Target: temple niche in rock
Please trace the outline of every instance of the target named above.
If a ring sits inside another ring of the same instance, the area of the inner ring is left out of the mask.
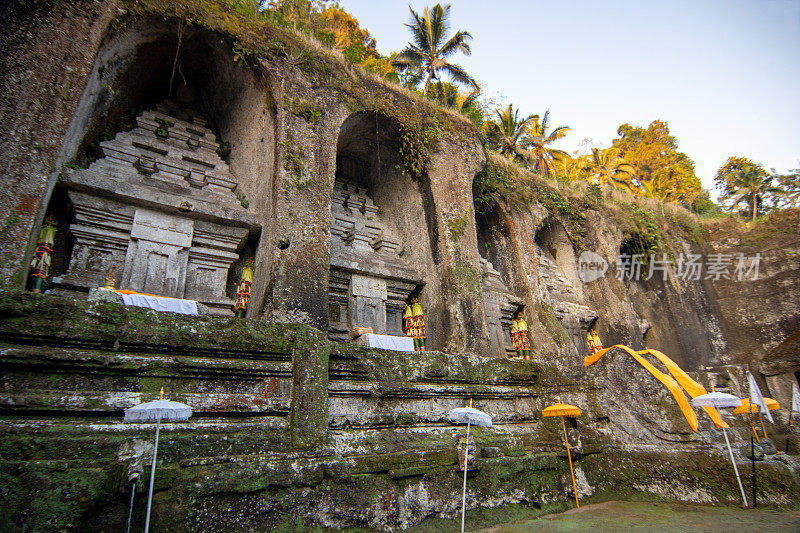
[[[363,187],[338,180],[334,186],[332,203],[331,262],[329,293],[330,326],[329,335],[332,339],[344,340],[353,327],[372,327],[373,333],[402,336],[402,314],[412,293],[424,284],[420,277],[398,254],[399,242],[384,227],[372,199]]]
[[[53,281],[61,289],[87,290],[102,285],[103,279],[113,267],[117,272],[118,288],[157,295],[195,300],[208,306],[215,314],[232,314],[234,301],[226,294],[228,272],[250,234],[260,228],[255,218],[245,210],[236,194],[237,184],[227,165],[219,156],[215,136],[198,113],[167,101],[137,117],[133,131],[118,133],[114,139],[100,143],[103,156],[84,170],[68,169],[60,176],[75,214],[68,230],[74,241],[68,270]]]

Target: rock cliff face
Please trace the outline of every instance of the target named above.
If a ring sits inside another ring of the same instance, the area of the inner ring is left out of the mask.
[[[151,399],[161,387],[196,410],[193,419],[162,431],[154,523],[168,530],[261,530],[362,527],[384,530],[443,526],[458,513],[460,434],[443,415],[470,400],[494,417],[495,427],[474,431],[475,455],[468,472],[468,521],[474,526],[566,507],[571,484],[558,423],[541,417],[541,409],[559,397],[584,411],[568,430],[581,497],[641,496],[736,504],[738,490],[723,451],[722,434],[701,413],[699,433],[692,432],[669,391],[629,356],[617,349],[585,368],[587,329],[594,328],[604,343],[662,350],[706,387],[745,396],[743,373],[749,364],[766,393],[786,405],[800,369],[797,351],[800,316],[800,213],[781,212],[749,229],[733,222],[701,223],[677,206],[659,206],[546,181],[483,151],[477,130],[467,120],[354,68],[337,54],[211,1],[86,2],[9,2],[0,7],[1,141],[7,148],[0,172],[0,426],[2,522],[6,529],[123,528],[132,475],[147,467],[153,428],[120,423],[123,408]],[[208,316],[191,318],[87,301],[84,294],[117,262],[123,285],[142,274],[136,289],[194,298],[227,313],[247,258],[256,262],[247,320]],[[396,354],[338,342],[357,324],[397,335],[403,306],[413,296],[424,309],[429,352]],[[759,463],[760,500],[783,506],[797,506],[797,457],[784,454]],[[42,219],[53,212],[59,226],[44,296],[23,292]],[[532,360],[511,360],[510,322],[517,314],[527,321]],[[745,420],[727,416],[736,445],[750,434]],[[778,444],[785,442],[785,413],[771,432]],[[138,482],[134,517],[141,520],[144,509]],[[604,271],[595,280],[587,261]]]

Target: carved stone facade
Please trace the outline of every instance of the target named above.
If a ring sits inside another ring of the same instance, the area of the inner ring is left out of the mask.
[[[114,267],[120,288],[163,296],[197,300],[219,314],[231,314],[233,302],[225,293],[228,272],[250,232],[259,227],[242,206],[235,193],[237,185],[226,164],[217,153],[218,146],[204,119],[196,113],[167,102],[137,118],[137,125],[132,131],[120,133],[113,140],[100,143],[103,156],[85,170],[69,170],[62,176],[74,211],[74,219],[68,230],[75,241],[67,273],[53,281],[59,286],[84,290],[102,285],[105,276]]]
[[[501,273],[487,260],[481,257],[482,285],[490,349],[493,355],[500,356],[516,356],[516,351],[510,336],[511,323],[515,315],[524,305],[524,301],[511,293],[502,280]]]
[[[424,283],[416,272],[405,263],[400,255],[400,243],[384,226],[378,214],[378,210],[365,188],[338,181],[334,185],[332,202],[331,255],[331,265],[329,291],[329,315],[330,321],[329,336],[333,339],[344,339],[354,326],[371,327],[376,334],[402,335],[402,313],[412,292]]]
[[[581,354],[588,352],[586,335],[589,328],[597,318],[597,313],[582,303],[583,299],[582,290],[576,276],[571,277],[564,266],[570,262],[575,263],[574,255],[571,244],[567,241],[559,240],[557,232],[561,226],[554,228],[550,225],[556,224],[551,222],[548,226],[549,239],[541,247],[538,243],[534,243],[538,259],[538,271],[539,277],[545,289],[544,298],[552,304],[555,316],[569,333],[572,343]],[[569,258],[557,257],[559,253],[569,253]]]

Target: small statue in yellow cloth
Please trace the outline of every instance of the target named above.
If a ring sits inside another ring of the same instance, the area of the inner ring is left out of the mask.
[[[515,348],[516,352],[516,358],[521,357],[520,351],[519,330],[519,326],[518,322],[516,318],[512,318],[510,333],[511,341]]]
[[[249,259],[244,266],[241,279],[237,289],[237,299],[234,308],[235,312],[235,316],[241,318],[245,317],[247,308],[251,294],[250,289],[252,284],[253,274],[253,263],[252,259]]]
[[[594,328],[590,328],[587,333],[587,342],[589,349],[589,356],[593,355],[602,349],[602,344],[599,337],[596,332]]]
[[[34,257],[31,264],[32,270],[30,275],[33,279],[31,292],[40,293],[48,276],[51,263],[51,257],[57,229],[57,222],[52,212],[43,223],[40,232]]]
[[[413,310],[412,304],[409,303],[406,307],[403,314],[403,326],[406,336],[414,338],[415,336],[415,332]]]
[[[512,327],[511,331],[512,341],[516,349],[518,358],[530,359],[530,344],[528,336],[528,328],[526,322],[522,316],[522,312],[520,311],[512,322]]]
[[[421,306],[416,298],[413,298],[411,304],[413,321],[413,334],[415,351],[426,351],[426,335],[423,311],[422,310]]]

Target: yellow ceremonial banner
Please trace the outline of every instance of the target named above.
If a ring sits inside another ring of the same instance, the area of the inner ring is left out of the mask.
[[[693,398],[707,393],[707,390],[701,385],[695,381],[670,358],[658,350],[649,349],[636,352],[640,354],[651,354],[664,364],[669,372],[688,393],[692,399]],[[709,406],[702,407],[712,420],[717,428],[729,427],[721,418],[716,408]]]
[[[635,359],[670,390],[691,428],[696,432],[698,429],[698,421],[696,415],[676,381],[669,376],[661,372],[639,355],[628,349],[629,353]]]
[[[584,363],[587,367],[595,363],[607,352],[615,348],[619,348],[633,357],[657,378],[669,388],[691,425],[693,417],[696,425],[696,416],[679,388],[680,397],[670,387],[671,383],[678,384],[693,398],[707,393],[706,389],[694,380],[670,358],[658,350],[647,349],[635,352],[625,345],[615,345],[598,351],[595,355],[584,357]],[[704,410],[718,428],[731,427],[721,419],[718,411],[712,406],[703,406]],[[671,378],[658,370],[640,356],[649,354],[656,358],[663,364],[675,379]],[[665,382],[658,374],[669,379],[670,383]],[[697,432],[697,426],[693,424],[693,429]],[[687,414],[687,409],[692,412],[691,416]]]

